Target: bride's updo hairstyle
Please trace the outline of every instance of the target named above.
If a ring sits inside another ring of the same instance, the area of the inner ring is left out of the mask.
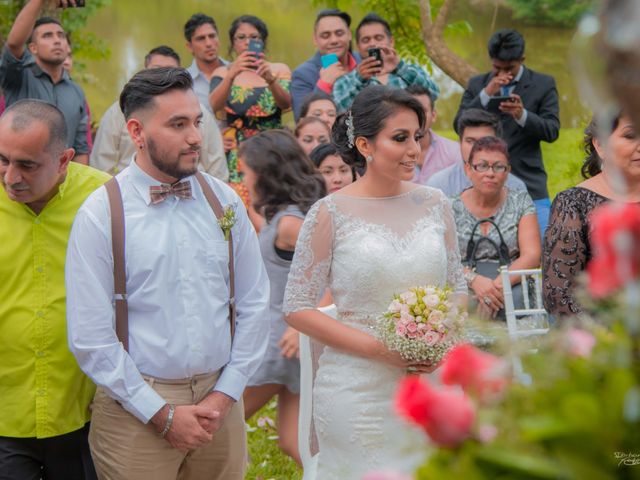
[[[385,126],[386,120],[402,108],[410,109],[416,113],[421,130],[424,128],[426,119],[422,105],[413,96],[402,89],[383,86],[369,86],[364,89],[356,96],[350,109],[338,117],[332,128],[332,140],[344,161],[352,167],[361,168],[366,164],[365,157],[357,149],[355,140],[359,137],[364,137],[370,140],[376,137]],[[349,121],[353,126],[353,137],[349,139]]]

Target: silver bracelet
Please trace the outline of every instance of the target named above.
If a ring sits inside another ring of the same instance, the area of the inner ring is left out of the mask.
[[[166,422],[164,428],[160,434],[160,437],[163,438],[166,436],[170,429],[172,425],[175,409],[174,405],[170,404],[169,405],[169,410]]]

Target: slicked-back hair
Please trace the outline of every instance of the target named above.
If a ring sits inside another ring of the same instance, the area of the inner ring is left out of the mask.
[[[184,35],[187,42],[191,42],[191,40],[197,28],[201,26],[206,24],[210,24],[214,29],[217,34],[218,30],[216,23],[213,18],[209,16],[202,13],[196,13],[190,17],[188,21],[184,24]]]
[[[176,51],[172,48],[165,45],[161,45],[152,49],[151,49],[145,57],[144,62],[145,68],[147,67],[151,60],[153,56],[158,55],[168,57],[175,59],[178,65],[180,65],[181,61],[180,57]]]
[[[355,139],[362,137],[369,139],[375,138],[385,127],[387,119],[401,109],[409,109],[416,114],[419,126],[422,130],[425,126],[426,118],[422,104],[414,97],[403,89],[393,88],[386,86],[376,85],[366,87],[356,96],[349,111],[338,116],[332,128],[332,139],[345,163],[353,167],[360,168],[365,165],[365,158],[358,150],[355,144]],[[350,113],[353,126],[353,143],[349,140],[347,120]]]
[[[375,13],[374,12],[370,12],[362,18],[357,27],[355,32],[356,36],[356,41],[359,41],[360,35],[360,29],[365,26],[371,24],[381,24],[383,27],[387,36],[391,38],[392,36],[391,29],[389,24],[386,20]]]
[[[472,108],[463,111],[458,118],[455,129],[460,139],[463,137],[464,131],[467,127],[488,127],[493,129],[496,137],[502,137],[502,127],[498,116],[482,109]]]
[[[253,198],[255,211],[263,213],[267,221],[271,221],[277,212],[285,208],[289,205],[296,205],[305,214],[315,202],[326,195],[325,183],[322,177],[317,173],[313,164],[293,135],[285,130],[275,129],[262,132],[249,138],[240,144],[239,155],[247,166],[256,174],[256,182],[254,188],[257,198]]]
[[[7,108],[1,118],[6,119],[10,117],[12,130],[19,132],[27,129],[37,122],[44,124],[49,132],[49,138],[45,148],[53,157],[57,157],[67,146],[67,128],[63,113],[54,105],[40,100],[32,99],[24,99],[18,101]]]
[[[193,81],[191,76],[184,68],[164,67],[142,70],[134,75],[127,83],[122,90],[119,101],[120,108],[127,120],[130,118],[131,114],[139,110],[148,108],[153,105],[154,98],[173,90],[187,91],[193,88]]]
[[[491,37],[488,43],[488,53],[490,58],[502,61],[508,61],[519,60],[524,57],[525,47],[525,41],[523,37],[518,31],[511,29],[502,29],[495,32]]]
[[[63,28],[63,27],[60,21],[51,17],[45,16],[37,19],[31,32],[27,40],[27,44],[32,43],[33,41],[33,37],[35,30],[39,27],[43,25],[51,24],[55,24]],[[68,36],[67,39],[68,41]]]

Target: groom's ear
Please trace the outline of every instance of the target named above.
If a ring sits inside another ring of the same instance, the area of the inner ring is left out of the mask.
[[[364,137],[358,137],[355,141],[355,145],[359,152],[365,157],[372,154],[372,145],[370,141],[366,138]]]

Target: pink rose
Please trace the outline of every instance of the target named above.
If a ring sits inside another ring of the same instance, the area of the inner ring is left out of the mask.
[[[593,348],[596,344],[596,340],[592,333],[582,329],[574,328],[570,328],[566,333],[565,340],[565,344],[569,353],[574,356],[585,357],[589,357]]]
[[[432,387],[428,382],[423,382],[418,376],[407,376],[401,382],[396,395],[395,403],[398,413],[423,428],[434,442],[440,446],[450,448],[455,447],[471,436],[471,429],[475,419],[475,410],[471,401],[465,393],[457,389],[444,387],[437,389]]]
[[[432,331],[429,331],[424,334],[423,339],[427,345],[431,346],[436,344],[438,343],[440,339],[440,335],[436,332]]]
[[[405,336],[407,332],[406,327],[406,326],[402,324],[398,324],[397,326],[396,324],[396,334],[400,336]]]
[[[406,327],[408,332],[413,333],[417,332],[418,328],[417,324],[413,321],[412,321],[408,323]]]
[[[500,358],[480,350],[468,344],[461,344],[453,348],[446,356],[441,367],[441,381],[447,385],[459,385],[467,392],[476,394],[482,401],[490,400],[502,394],[507,384],[507,370],[505,362]]]
[[[593,252],[593,257],[587,267],[589,279],[588,290],[594,297],[599,298],[609,295],[621,287],[626,283],[640,277],[640,249],[636,247],[640,244],[640,205],[632,203],[620,204],[611,203],[596,208],[591,215],[591,244]]]
[[[414,321],[414,317],[407,312],[401,312],[400,317],[401,322],[405,325],[406,325],[409,323]]]
[[[438,310],[434,310],[429,314],[428,321],[431,323],[437,324],[441,323],[444,319],[445,318],[444,313]]]
[[[418,332],[407,332],[407,337],[413,339],[419,336]]]
[[[428,325],[427,325],[424,323],[419,323],[417,329],[418,327],[418,332],[423,332],[429,329]]]

